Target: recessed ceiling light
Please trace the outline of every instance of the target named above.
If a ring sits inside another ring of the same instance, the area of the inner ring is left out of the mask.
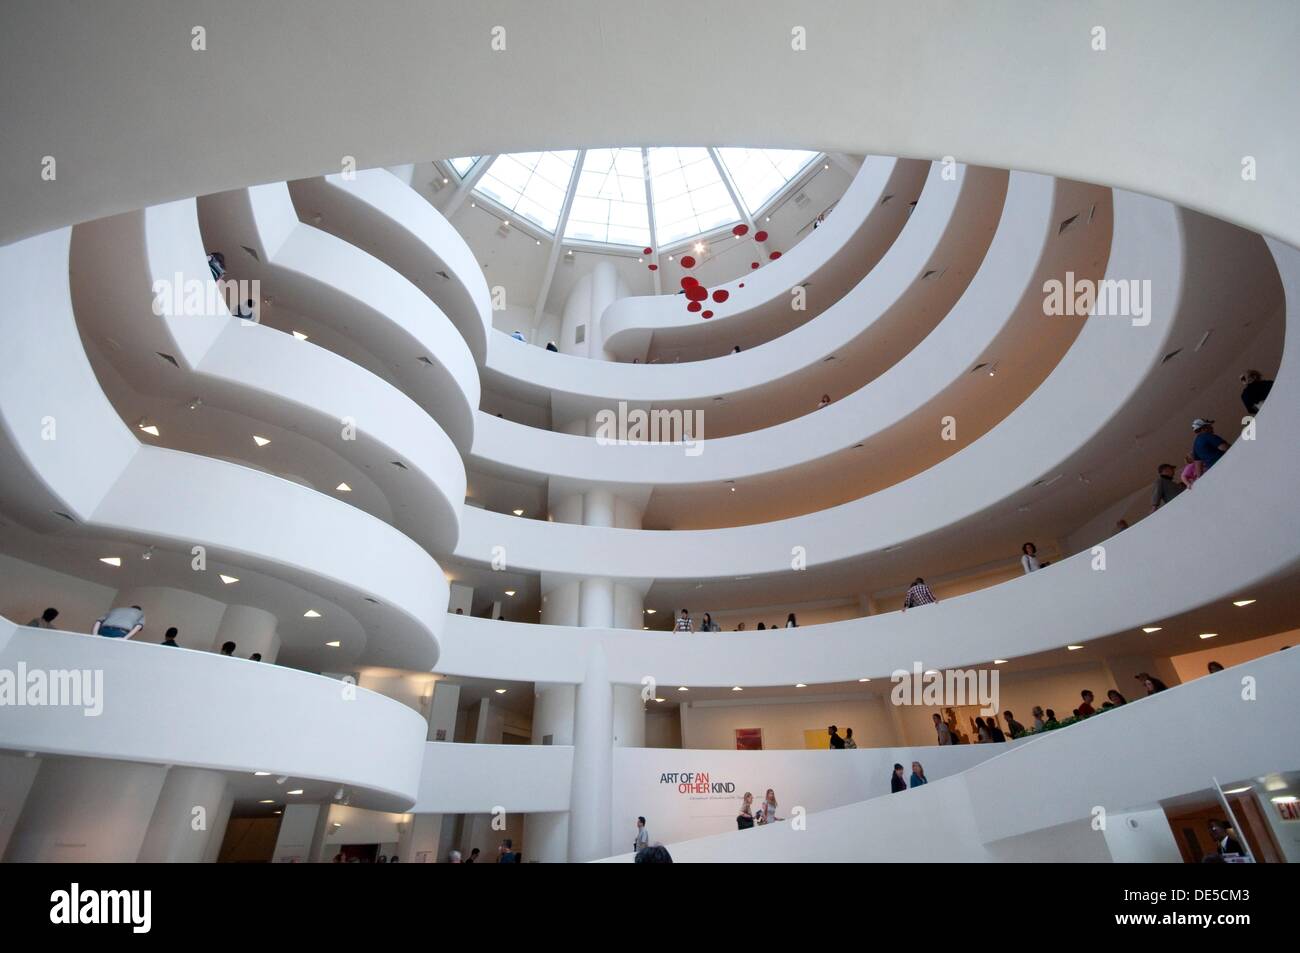
[[[262,447],[272,442],[267,438],[261,437],[263,436],[253,435],[253,439],[255,443],[258,447]]]
[[[1003,659],[995,659],[994,662],[995,665],[1006,664],[1007,660]]]
[[[449,178],[447,177],[443,177],[442,181],[444,185],[449,183]]]
[[[1217,637],[1218,633],[1199,633],[1199,638],[1203,640],[1210,639]]]
[[[499,688],[494,690],[496,694],[501,695],[507,693],[507,689],[503,688]]]
[[[1272,803],[1282,804],[1297,803],[1297,796],[1279,796],[1271,798]]]
[[[328,647],[341,647],[341,642],[336,640],[336,641],[327,642],[326,645]]]
[[[642,257],[638,257],[638,263],[642,263],[644,262],[644,258]]]
[[[509,597],[513,597],[517,592],[514,590],[505,590],[505,595]]]
[[[352,488],[345,482],[341,482],[336,488],[337,491],[342,492],[351,492]]]
[[[669,255],[668,258],[669,261],[673,261],[674,260],[674,256]]]
[[[471,208],[476,208],[476,204],[475,202],[471,202]]]
[[[1143,627],[1142,630],[1145,633],[1149,634],[1163,630],[1162,627],[1157,627],[1151,626],[1149,627]]]
[[[281,810],[277,810],[273,812],[273,815],[282,815],[283,811]]]
[[[271,772],[263,771],[256,771],[253,776],[269,776]]]
[[[1068,645],[1066,650],[1073,651],[1080,650],[1084,647],[1081,645]]]
[[[932,669],[925,671],[924,675],[937,675],[939,671]]]
[[[153,424],[148,424],[145,420],[141,420],[138,425],[138,429],[145,433],[155,437],[160,436],[159,428]]]
[[[515,509],[511,512],[517,516],[522,516],[525,510],[521,509]]]
[[[1250,605],[1258,601],[1254,599],[1248,599],[1244,600],[1233,601],[1233,605],[1237,607],[1242,607]]]
[[[871,679],[869,678],[861,678],[857,680],[860,682],[858,683],[866,683],[871,681]]]
[[[689,687],[682,686],[677,689],[680,692],[685,692],[689,691]]]
[[[257,803],[264,804],[272,804],[276,802],[272,799],[265,799],[260,801]]]
[[[538,240],[535,240],[535,244],[539,246],[540,246],[541,242],[539,238]]]
[[[219,577],[223,584],[230,585],[239,582],[239,578],[225,574],[219,574]]]
[[[823,166],[824,170],[829,170],[829,164],[824,164]]]
[[[766,216],[765,219],[766,222],[770,222],[770,215],[768,216]]]
[[[1223,791],[1223,793],[1227,795],[1244,793],[1253,789],[1248,785],[1241,787]]]
[[[294,338],[300,341],[304,341],[308,340],[308,335],[302,332],[296,330],[291,332]]]
[[[321,614],[314,609],[310,609],[304,612],[304,618],[320,618]]]
[[[645,610],[646,613],[651,615],[655,614],[658,610],[651,608]]]
[[[743,691],[743,688],[739,686],[733,686],[732,691],[735,692]]]
[[[655,702],[659,703],[663,703],[665,700],[664,698],[654,698]]]
[[[795,683],[797,684],[793,687],[799,688],[803,688],[807,687],[805,683]]]
[[[101,557],[99,561],[112,566],[117,567],[121,566],[121,557]]]
[[[303,789],[294,789],[296,790],[291,790],[286,793],[289,795],[301,795],[304,793]]]

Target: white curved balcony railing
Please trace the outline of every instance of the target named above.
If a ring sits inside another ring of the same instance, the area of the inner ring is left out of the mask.
[[[468,244],[443,216],[408,185],[383,168],[357,172],[350,180],[339,174],[291,182],[288,187],[302,219],[352,244],[391,267],[422,290],[458,329],[478,365],[486,364],[487,344],[492,327],[490,296],[485,277]],[[314,223],[316,213],[322,220]]]
[[[297,484],[226,462],[141,444],[108,402],[87,360],[73,315],[69,269],[70,230],[62,230],[0,248],[0,279],[13,290],[0,319],[15,364],[0,380],[0,415],[5,441],[5,470],[21,477],[6,488],[20,506],[40,512],[64,511],[88,534],[205,545],[210,559],[248,567],[327,596],[357,618],[375,619],[354,661],[416,669],[432,667],[438,655],[437,634],[445,617],[449,587],[436,562],[410,538],[363,512]]]
[[[708,321],[686,310],[683,298],[670,289],[668,294],[622,298],[610,304],[599,318],[605,349],[621,361],[644,360],[652,339],[656,348],[712,348],[726,354],[737,341],[749,346],[777,337],[810,320],[838,300],[879,262],[908,220],[909,202],[918,197],[927,177],[928,165],[921,161],[869,156],[823,225],[775,261],[712,289],[728,291],[728,300],[704,305],[714,314]],[[808,282],[809,311],[796,313],[790,306],[791,287]]]
[[[671,634],[545,626],[449,619],[440,672],[580,682],[592,644],[605,646],[612,680],[636,685],[649,672],[663,685],[774,685],[840,681],[847,677],[882,677],[918,658],[938,669],[987,663],[992,658],[1015,658],[1136,628],[1230,598],[1300,565],[1300,515],[1286,486],[1266,475],[1293,471],[1300,463],[1300,418],[1290,411],[1300,400],[1300,251],[1269,241],[1286,296],[1288,334],[1283,360],[1270,400],[1257,419],[1257,439],[1238,443],[1190,493],[1106,542],[1109,571],[1094,571],[1091,551],[1066,558],[1046,570],[904,614],[896,612],[799,629],[799,634],[744,633],[742,652],[733,637],[675,637]],[[855,541],[880,546],[878,531],[892,520],[897,539],[932,516],[942,521],[964,488],[999,495],[995,459],[1024,458],[1026,443],[1008,456],[1018,418],[1048,409],[1035,428],[1033,448],[1058,456],[1083,447],[1076,426],[1100,436],[1093,455],[1113,454],[1134,421],[1122,413],[1126,396],[1159,419],[1181,398],[1160,378],[1142,383],[1160,362],[1174,309],[1192,318],[1185,340],[1196,341],[1204,322],[1227,304],[1214,296],[1219,277],[1207,274],[1178,293],[1185,280],[1183,239],[1190,241],[1190,254],[1205,255],[1204,231],[1216,236],[1236,230],[1197,216],[1181,215],[1162,202],[1116,193],[1116,249],[1111,262],[1125,261],[1166,291],[1164,305],[1153,308],[1150,340],[1125,323],[1090,321],[1080,338],[1098,337],[1100,351],[1076,357],[1077,344],[1053,376],[1098,375],[1098,355],[1104,355],[1105,383],[1083,389],[1046,382],[1039,394],[986,437],[924,475],[862,502],[907,492],[917,483],[965,456],[990,455],[961,473],[979,475],[978,483],[944,481],[944,491],[924,495],[926,510],[896,504],[897,516],[886,506],[869,520],[860,518],[768,541],[772,562],[745,552],[735,541],[763,528],[672,533],[607,530],[521,520],[492,534],[510,519],[469,511],[465,539],[500,542],[516,569],[530,553],[515,527],[549,538],[548,570],[573,569],[592,535],[604,541],[595,575],[690,577],[789,567],[786,540],[826,540],[808,551],[810,564],[837,542],[849,554]],[[1176,570],[1153,575],[1148,567],[1170,565],[1171,554],[1200,552],[1207,526],[1215,527],[1215,547],[1233,560],[1177,559]],[[1231,272],[1250,269],[1258,239],[1220,263]],[[1060,467],[1040,469],[1030,461],[1019,472],[1027,479]],[[954,514],[953,531],[960,530],[971,514]],[[1134,231],[1123,225],[1132,215],[1143,225]],[[626,540],[627,550],[607,543]],[[668,539],[691,539],[669,547]]]
[[[208,404],[299,434],[372,476],[395,512],[405,502],[403,530],[436,554],[450,551],[457,537],[466,481],[461,455],[448,437],[422,408],[392,385],[334,353],[276,330],[231,318],[219,297],[213,313],[190,314],[173,306],[183,299],[172,288],[211,287],[193,203],[192,199],[89,223],[74,229],[72,247],[73,301],[81,326],[124,345],[107,353],[138,386],[156,387],[184,404],[196,393]],[[225,457],[247,452],[249,464],[260,465],[250,436],[226,450]],[[169,353],[178,360],[175,372],[159,373],[158,353]],[[344,439],[344,422],[355,421],[355,439]],[[163,303],[163,315],[153,314],[155,300]],[[202,429],[197,419],[188,426]]]
[[[0,723],[0,748],[43,754],[186,766],[250,774],[257,770],[349,786],[355,798],[379,810],[404,810],[417,798],[427,724],[417,711],[375,692],[323,676],[274,665],[172,647],[20,627],[0,617],[0,668],[13,672],[71,673],[90,694],[74,696],[82,704],[55,704],[52,697],[40,706],[8,708]],[[68,684],[54,677],[50,685]]]
[[[817,412],[772,427],[726,437],[709,438],[705,410],[704,442],[698,455],[687,455],[681,445],[616,446],[587,438],[516,425],[485,413],[478,416],[473,462],[479,466],[608,485],[680,486],[728,480],[745,481],[811,464],[848,449],[861,450],[860,461],[872,461],[865,474],[862,462],[841,461],[843,481],[862,496],[905,478],[966,445],[1017,406],[1053,368],[1083,325],[1082,319],[1063,318],[1044,326],[1041,289],[1044,281],[1074,272],[1078,279],[1102,277],[1110,240],[1109,193],[1087,186],[1017,173],[1012,174],[997,231],[974,277],[943,320],[898,362],[855,392]],[[880,281],[880,268],[832,310],[837,319],[854,315],[932,313],[936,301],[911,301],[909,294],[927,283],[915,283],[901,292]],[[955,407],[962,408],[959,440],[947,441],[934,423]],[[1096,207],[1095,223],[1060,233],[1058,224],[1072,214]],[[968,373],[975,364],[995,360],[1005,372],[995,382]],[[836,482],[834,472],[818,471],[818,483]],[[808,511],[817,504],[806,492],[800,504]],[[872,373],[880,356],[871,356]]]
[[[474,418],[481,394],[474,356],[457,326],[417,287],[390,266],[353,245],[300,221],[286,184],[279,183],[198,198],[199,220],[208,249],[222,248],[233,276],[260,280],[264,294],[274,297],[275,304],[299,313],[330,329],[338,338],[354,341],[374,358],[375,365],[434,419],[463,453],[472,445]],[[255,250],[256,258],[241,251],[241,245]]]
[[[918,788],[827,809],[812,805],[806,828],[784,824],[667,843],[674,862],[882,862],[955,861],[1110,860],[1106,836],[1091,826],[1096,806],[1104,805],[1108,818],[1214,788],[1214,778],[1224,785],[1295,769],[1300,762],[1300,745],[1294,733],[1274,730],[1291,717],[1300,683],[1300,651],[1276,653],[1091,717],[1085,721],[1014,746],[998,746],[998,756]],[[1196,757],[1174,740],[1186,737],[1188,725],[1196,725]],[[1256,700],[1242,703],[1242,675],[1255,679]],[[1079,765],[1096,765],[1099,752],[1112,767],[1081,771]],[[630,854],[611,859],[631,862]]]
[[[654,531],[582,526],[517,519],[476,509],[467,510],[456,556],[476,562],[489,561],[493,546],[506,546],[512,568],[597,577],[679,579],[756,575],[789,571],[792,545],[807,545],[808,569],[878,551],[959,526],[961,522],[991,510],[1061,470],[1085,471],[1070,463],[1102,436],[1129,404],[1130,395],[1158,369],[1176,318],[1208,325],[1214,316],[1205,305],[1217,284],[1202,272],[1190,273],[1186,266],[1187,229],[1179,212],[1167,203],[1116,193],[1114,237],[1107,276],[1126,280],[1133,275],[1149,276],[1153,290],[1148,325],[1133,328],[1128,318],[1091,318],[1066,355],[1032,397],[974,443],[913,478],[852,502],[786,520],[713,530]],[[1129,408],[1143,420],[1126,419],[1122,432],[1151,430],[1163,421],[1147,404]],[[1207,252],[1230,228],[1206,221]],[[1198,292],[1183,299],[1183,282],[1193,282]]]
[[[489,813],[502,808],[511,813],[542,812],[565,812],[569,811],[574,749],[571,745],[520,745],[429,742],[424,748],[419,791],[415,804],[410,810],[414,813]],[[526,784],[503,784],[502,779],[528,779]]]
[[[708,409],[714,435],[757,429],[809,412],[822,392],[848,393],[885,371],[929,333],[951,309],[975,274],[995,232],[1005,197],[1007,172],[958,165],[951,181],[934,165],[915,211],[876,267],[818,316],[779,338],[738,354],[683,364],[647,365],[614,364],[521,346],[503,337],[489,352],[488,377],[498,390],[530,400],[549,397],[552,420],[557,425],[627,402],[629,406],[702,406]]]

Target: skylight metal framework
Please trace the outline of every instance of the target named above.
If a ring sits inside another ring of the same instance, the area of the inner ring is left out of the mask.
[[[822,154],[808,151],[699,147],[615,147],[580,151],[542,152],[463,157],[446,160],[446,165],[461,179],[459,191],[470,191],[509,220],[521,221],[531,230],[570,244],[600,246],[629,252],[647,247],[659,252],[681,246],[735,224],[746,224],[753,235],[758,214],[779,198]]]

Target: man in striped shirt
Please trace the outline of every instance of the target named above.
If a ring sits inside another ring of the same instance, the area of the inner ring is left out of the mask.
[[[921,577],[917,577],[908,590],[903,605],[903,612],[910,608],[937,602],[932,592]]]
[[[682,609],[680,616],[677,620],[675,626],[675,631],[689,633],[693,632],[693,621],[689,615],[687,609]]]

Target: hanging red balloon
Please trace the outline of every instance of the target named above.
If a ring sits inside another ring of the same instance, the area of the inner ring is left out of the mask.
[[[652,248],[647,247],[643,249],[643,255],[651,255],[653,252]]]
[[[692,276],[684,276],[681,280],[681,286],[684,290],[699,284],[699,280]]]
[[[658,268],[657,264],[652,263],[648,265],[648,269],[655,272]]]
[[[744,287],[744,283],[742,281],[738,286],[739,288],[743,288]]]
[[[748,225],[742,223],[737,225],[733,229],[733,234],[739,237],[748,233]]]
[[[771,260],[775,260],[781,257],[781,251],[774,251],[770,253],[769,258]]]
[[[685,289],[685,295],[689,301],[702,301],[708,299],[708,289],[698,283]]]
[[[691,301],[687,306],[687,310],[690,312],[699,312],[702,307],[701,303],[698,301]]]
[[[758,242],[762,242],[766,241],[768,237],[768,233],[764,229],[756,232],[754,236],[754,240]]]
[[[754,262],[751,262],[751,269],[756,269],[760,267],[760,263],[756,261],[752,261]]]
[[[712,317],[714,313],[710,310],[706,310],[702,312],[701,317],[705,319],[708,319]]]
[[[729,292],[724,289],[719,289],[714,291],[712,295],[713,301],[720,304],[726,301],[729,296]]]
[[[696,260],[691,256],[687,255],[682,257],[680,261],[682,268],[691,268],[695,266]]]

